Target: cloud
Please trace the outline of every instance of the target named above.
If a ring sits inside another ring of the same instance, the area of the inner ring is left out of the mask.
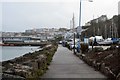
[[[72,19],[73,13],[75,14],[75,18],[76,26],[78,26],[79,16],[79,1],[81,0],[2,0],[3,4],[2,7],[3,19],[2,17],[3,23],[3,30],[8,31],[23,31],[26,29],[32,28],[51,27],[57,27],[57,28],[61,27],[65,27],[69,28],[70,24],[70,20]],[[119,0],[95,0],[91,3],[88,2],[83,0],[82,3],[82,25],[88,21],[92,20],[94,14],[94,18],[98,18],[96,17],[107,14],[109,18],[118,13],[118,7],[117,5]]]
[[[77,9],[75,5],[74,6],[72,2],[67,3],[59,2],[52,2],[54,3],[48,2],[31,3],[21,2],[17,2],[5,3],[7,2],[3,3],[3,30],[11,30],[11,26],[13,31],[14,28],[14,30],[18,28],[19,26],[22,30],[24,26],[24,29],[27,29],[31,27],[32,26],[37,28],[46,27],[57,27],[57,28],[65,26],[63,27],[65,27],[69,26],[69,22],[72,17],[73,12],[76,12]]]
[[[1,2],[78,2],[80,0],[1,0]]]

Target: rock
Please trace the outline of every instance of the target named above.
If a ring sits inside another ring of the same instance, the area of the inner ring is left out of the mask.
[[[102,62],[101,67],[100,69],[102,73],[103,73],[110,78],[115,78],[116,76],[110,69],[110,68],[105,66],[105,63],[103,63]]]
[[[2,76],[2,80],[6,80],[11,78],[12,79],[13,79],[25,80],[25,78],[17,75],[15,75],[3,73]]]
[[[120,73],[119,73],[116,78],[116,80],[120,80]]]

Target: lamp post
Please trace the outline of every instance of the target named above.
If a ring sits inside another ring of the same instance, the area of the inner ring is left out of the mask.
[[[80,45],[80,41],[81,41],[80,37],[82,30],[81,21],[82,17],[81,19],[82,11],[82,0],[80,0],[80,6],[79,19],[79,25],[78,29],[79,33],[79,45]],[[93,0],[88,0],[89,2],[93,2]],[[80,48],[79,46],[79,51],[80,49]]]
[[[82,0],[80,0],[80,6],[79,19],[79,26],[80,34],[81,36],[82,29],[81,25],[81,21],[82,9]],[[89,2],[93,2],[93,0],[88,0]]]
[[[82,1],[80,0],[80,7],[79,18],[79,24],[80,34],[81,36],[81,28],[82,30],[81,25],[81,7],[82,9],[81,5]]]

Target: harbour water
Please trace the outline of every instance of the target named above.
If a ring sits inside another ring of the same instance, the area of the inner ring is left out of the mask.
[[[30,52],[33,52],[39,49],[39,47],[27,46],[12,46],[14,47],[10,46],[0,46],[0,61],[4,61],[12,59],[16,57],[18,57]]]

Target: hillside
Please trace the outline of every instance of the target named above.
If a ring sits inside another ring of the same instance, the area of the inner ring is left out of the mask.
[[[88,26],[84,26],[81,28],[86,30],[84,31],[83,31],[81,36],[82,38],[86,36],[87,37],[96,36],[100,35],[104,37],[105,38],[114,37],[115,38],[120,37],[120,15],[116,15],[114,16],[110,19],[108,19],[106,15],[102,15],[102,16],[96,19],[94,19],[89,22],[87,22],[91,24]]]

